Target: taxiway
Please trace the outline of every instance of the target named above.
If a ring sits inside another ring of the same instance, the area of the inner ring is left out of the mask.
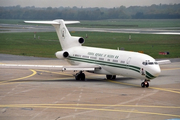
[[[86,74],[87,81],[76,81],[73,76],[74,72],[62,72],[57,70],[19,69],[9,69],[0,68],[0,119],[7,120],[12,119],[25,120],[23,119],[36,120],[70,120],[75,119],[79,120],[83,119],[90,120],[97,120],[101,119],[106,120],[114,120],[121,119],[125,120],[154,119],[158,120],[167,119],[180,118],[180,68],[180,59],[173,59],[173,64],[161,65],[162,72],[160,76],[150,82],[150,88],[141,88],[140,86],[141,80],[121,76],[117,76],[117,80],[106,80],[104,75],[99,75],[87,73]],[[13,55],[0,54],[0,64],[29,64],[52,65],[67,65],[66,61],[55,59],[32,57],[19,56]]]

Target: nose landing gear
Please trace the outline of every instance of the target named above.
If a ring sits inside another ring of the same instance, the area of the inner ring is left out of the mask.
[[[141,83],[141,87],[145,88],[143,87],[149,87],[149,85],[148,81],[151,81],[149,80],[143,80],[145,81]]]

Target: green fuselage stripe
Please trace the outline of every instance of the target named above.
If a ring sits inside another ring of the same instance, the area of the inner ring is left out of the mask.
[[[119,68],[132,70],[136,72],[140,73],[140,67],[130,65],[126,64],[122,64],[110,62],[103,61],[90,59],[76,57],[70,56],[69,55],[68,60],[78,61],[79,62],[83,62],[95,64],[108,66],[113,67]],[[146,77],[149,79],[156,78],[148,72],[146,72]]]

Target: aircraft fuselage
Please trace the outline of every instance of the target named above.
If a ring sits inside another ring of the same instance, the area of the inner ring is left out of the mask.
[[[87,47],[83,46],[79,46],[77,47],[73,47],[66,50],[65,51],[69,53],[69,57],[68,55],[67,60],[71,65],[85,66],[87,65],[88,66],[97,65],[101,67],[101,69],[96,69],[98,70],[93,71],[93,73],[111,75],[119,75],[133,77],[131,78],[147,79],[149,80],[154,78],[158,76],[159,75],[161,71],[159,66],[155,59],[151,57],[148,55],[136,52],[125,51],[119,50],[105,49],[101,48]]]

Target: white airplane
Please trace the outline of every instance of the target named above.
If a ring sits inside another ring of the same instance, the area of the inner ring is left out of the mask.
[[[114,50],[101,48],[91,47],[81,46],[85,42],[83,38],[71,36],[65,24],[69,24],[80,23],[79,21],[65,21],[61,19],[57,19],[59,20],[47,21],[25,21],[25,23],[49,24],[52,24],[55,28],[63,51],[59,51],[55,53],[55,54],[57,58],[66,60],[73,66],[57,66],[60,68],[63,70],[68,70],[79,71],[75,76],[76,81],[77,80],[85,80],[85,75],[83,72],[85,71],[98,74],[105,74],[107,79],[116,79],[116,75],[126,76],[134,78],[142,79],[145,81],[141,83],[142,88],[143,87],[149,87],[149,85],[148,81],[155,78],[160,74],[161,70],[158,63],[167,63],[171,62],[168,60],[160,61],[156,61],[155,59],[148,55],[136,52],[132,52],[119,50]],[[43,66],[39,65],[35,67],[50,67],[48,66]],[[12,65],[2,64],[5,66],[14,66]],[[27,66],[21,65],[25,67]],[[27,65],[30,66],[32,65]]]

